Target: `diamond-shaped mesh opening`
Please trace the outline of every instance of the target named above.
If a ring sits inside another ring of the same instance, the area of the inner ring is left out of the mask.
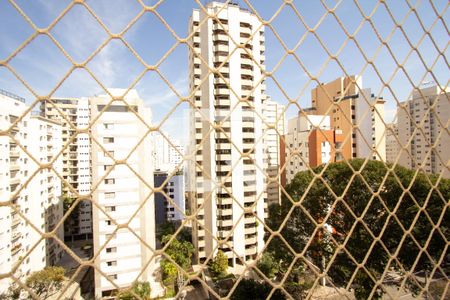
[[[450,291],[449,278],[449,145],[448,30],[446,20],[449,4],[445,1],[275,1],[141,1],[53,1],[42,3],[10,0],[0,4],[0,99],[3,105],[0,115],[0,299],[148,299],[166,297],[190,299],[400,299],[406,297],[448,299]]]

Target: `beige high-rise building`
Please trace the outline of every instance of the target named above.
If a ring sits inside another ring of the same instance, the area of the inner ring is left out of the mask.
[[[393,163],[395,163],[399,153],[401,147],[398,141],[399,137],[398,136],[398,128],[396,123],[391,123],[386,125],[386,162]]]
[[[291,181],[298,172],[304,171],[322,164],[334,162],[341,160],[342,158],[339,153],[336,153],[336,149],[340,148],[343,140],[342,131],[338,129],[334,130],[330,128],[330,117],[327,115],[315,115],[315,109],[305,109],[304,112],[293,118],[288,121],[287,131],[285,137],[285,168],[283,173],[287,184]]]
[[[52,120],[59,121],[62,125],[62,133],[61,146],[63,149],[61,157],[63,165],[61,175],[63,179],[63,197],[76,199],[77,196],[88,196],[91,190],[91,164],[90,139],[89,132],[77,132],[77,130],[83,130],[88,128],[90,118],[89,103],[87,98],[52,98],[41,103],[41,115]],[[64,233],[66,241],[86,239],[92,239],[92,208],[90,200],[82,200],[78,206],[77,210],[68,217],[65,223]]]
[[[450,107],[449,103],[450,89],[444,90],[437,86],[433,86],[414,90],[411,99],[405,102],[400,103],[397,114],[398,118],[398,133],[400,142],[402,146],[399,162],[400,165],[412,169],[420,168],[425,172],[437,174],[442,174],[446,178],[450,178],[450,168],[449,164],[450,154],[449,148],[450,144],[449,125],[450,127]]]
[[[370,89],[362,89],[362,76],[352,76],[350,77],[341,77],[331,82],[320,85],[313,89],[311,94],[312,98],[312,105],[316,110],[316,114],[330,116],[330,125],[332,129],[342,130],[344,139],[341,152],[343,157],[347,159],[359,157],[360,158],[368,158],[385,161],[386,160],[385,143],[384,107],[385,101],[381,98],[377,98],[372,94]]]
[[[151,249],[155,249],[155,216],[153,196],[149,187],[153,185],[153,176],[151,140],[150,134],[146,135],[148,129],[138,117],[139,116],[149,124],[151,120],[151,112],[145,106],[135,90],[131,90],[124,98],[126,102],[117,100],[110,103],[111,99],[107,95],[90,98],[90,108],[92,116],[96,121],[92,128],[92,138],[98,142],[92,142],[92,179],[96,187],[92,194],[94,203],[93,210],[93,219],[94,253],[100,253],[95,260],[95,265],[107,276],[95,271],[95,293],[97,297],[108,297],[113,295],[117,288],[112,282],[120,288],[128,287],[136,280],[149,281],[153,292],[156,288],[154,279],[155,264],[151,259],[153,253]],[[126,90],[118,89],[109,89],[111,94],[120,98]]]
[[[284,135],[285,129],[285,106],[278,103],[268,98],[263,104],[264,134],[263,140],[264,144],[264,156],[267,187],[266,186],[267,201],[268,205],[275,203],[280,203],[281,190],[280,186],[281,182],[280,171],[281,166],[280,147],[280,137]]]
[[[190,72],[191,91],[199,87],[194,96],[195,108],[191,112],[190,152],[196,154],[190,164],[189,179],[190,205],[193,213],[198,212],[197,220],[193,225],[193,240],[198,260],[202,263],[208,256],[214,256],[219,248],[228,256],[230,267],[254,259],[264,248],[264,229],[262,223],[267,205],[265,199],[263,124],[261,118],[265,99],[265,82],[259,84],[263,71],[265,58],[264,54],[265,48],[264,28],[256,16],[234,4],[212,2],[206,5],[206,12],[202,10],[194,10],[190,23],[190,32],[194,33],[190,42],[195,51],[190,52]],[[221,24],[214,19],[209,18],[208,14],[217,14]],[[218,70],[215,74],[210,73],[209,68]],[[240,44],[239,49],[232,40]],[[246,98],[249,102],[239,102]]]
[[[0,113],[0,131],[8,131],[8,135],[0,135],[0,197],[2,204],[0,208],[0,272],[4,274],[11,272],[24,283],[29,275],[48,266],[57,264],[62,256],[63,249],[56,239],[63,241],[63,227],[58,225],[63,215],[63,207],[61,199],[61,181],[56,174],[62,172],[62,161],[58,155],[61,150],[61,124],[38,116],[30,116],[29,107],[22,98],[0,89],[0,99],[2,106]],[[0,294],[6,291],[13,282],[11,278],[2,278],[0,282]],[[42,240],[42,234],[55,232],[50,236]],[[52,169],[39,166],[48,164],[52,164]]]

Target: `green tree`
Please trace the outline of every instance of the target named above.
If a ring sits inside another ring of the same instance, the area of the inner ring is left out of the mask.
[[[165,253],[171,257],[179,266],[185,270],[189,269],[192,263],[192,257],[194,250],[194,248],[192,244],[186,241],[181,241],[175,238],[171,242],[170,240],[172,236],[171,235],[167,235],[162,237],[162,243],[164,246],[168,244],[167,249],[166,247]]]
[[[222,276],[226,274],[227,273],[228,265],[228,257],[220,250],[219,249],[215,257],[212,261],[210,265],[210,271],[212,272],[213,276]]]
[[[262,283],[252,279],[242,279],[236,288],[231,296],[231,300],[250,300],[248,299],[257,300],[263,300],[267,299],[270,293],[273,288],[269,283],[263,282]],[[284,295],[280,290],[276,290],[273,294],[270,299],[275,300],[283,300],[287,298]]]
[[[131,288],[125,290],[120,292],[117,297],[117,299],[122,300],[136,300],[134,299],[148,300],[150,299],[151,291],[150,283],[148,282],[142,282],[138,281],[133,284]]]
[[[48,296],[48,294],[55,291],[61,287],[64,279],[64,272],[65,274],[64,268],[52,266],[53,267],[47,267],[40,271],[35,272],[30,275],[26,280],[26,285],[32,289],[36,294],[40,296],[44,299]]]
[[[330,164],[324,171],[324,166],[298,173],[286,188],[294,203],[284,196],[280,207],[270,206],[268,225],[274,230],[278,230],[285,217],[290,214],[280,233],[297,254],[302,252],[310,241],[305,254],[318,268],[331,263],[328,274],[336,285],[345,286],[351,279],[357,267],[350,255],[359,263],[365,261],[365,269],[359,269],[352,283],[357,298],[364,299],[368,297],[375,285],[373,279],[379,278],[389,262],[390,255],[400,249],[397,257],[402,266],[408,271],[418,257],[418,263],[414,271],[427,269],[434,265],[444,253],[446,243],[441,234],[448,235],[450,222],[438,222],[443,212],[449,217],[446,207],[450,195],[449,180],[413,171],[398,166],[391,170],[382,162],[356,159],[349,161],[350,166],[344,162]],[[274,258],[281,263],[282,271],[292,262],[294,255],[289,251],[280,251],[287,246],[279,239],[273,239],[268,248],[274,254]],[[337,249],[336,245],[343,245],[348,236],[345,246],[346,251],[339,251],[333,262],[329,262],[332,255]],[[430,236],[431,240],[426,250],[429,256],[420,253],[420,249],[414,239],[423,247]],[[315,222],[329,224],[332,233],[324,227],[316,228]],[[377,290],[374,297],[382,297],[382,290]],[[321,180],[316,180],[314,174],[322,173]],[[298,277],[290,275],[290,281],[295,283]],[[399,264],[391,263],[389,267],[400,268]],[[411,229],[411,236],[404,232]],[[395,212],[396,219],[392,217],[391,212]],[[379,235],[380,242],[374,241]],[[293,206],[300,201],[300,205]],[[357,221],[354,216],[362,220]]]
[[[279,270],[279,266],[272,253],[267,252],[266,251],[258,261],[257,266],[257,267],[263,274],[269,278],[273,278],[278,272]]]
[[[177,277],[178,271],[177,267],[167,259],[165,259],[161,261],[161,268],[163,277],[163,281],[166,286],[168,286],[173,285]]]

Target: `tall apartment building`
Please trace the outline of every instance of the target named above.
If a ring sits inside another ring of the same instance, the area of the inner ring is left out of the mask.
[[[131,90],[124,98],[127,104],[121,100],[112,101],[108,95],[94,97],[90,99],[90,109],[92,118],[97,120],[92,128],[92,135],[100,144],[92,143],[92,181],[98,185],[92,194],[94,203],[101,207],[93,206],[94,244],[94,252],[99,254],[95,261],[96,267],[106,274],[108,278],[95,271],[95,294],[99,297],[111,297],[117,288],[110,282],[112,281],[121,288],[128,287],[136,280],[149,281],[154,289],[153,282],[154,262],[148,264],[153,253],[148,246],[155,249],[155,221],[154,200],[149,186],[153,186],[153,174],[152,159],[151,136],[146,134],[148,129],[137,116],[138,115],[150,125],[151,115],[150,109],[146,108],[135,90]],[[109,89],[113,96],[121,97],[126,90],[118,89]]]
[[[173,176],[170,173],[162,171],[154,171],[154,187],[160,187],[165,183],[163,190],[165,194],[161,193],[155,193],[155,219],[156,225],[162,224],[167,221],[173,222],[182,221],[185,217],[185,186],[184,175],[181,171]],[[170,202],[168,198],[172,199]]]
[[[83,132],[77,133],[77,130],[82,130],[88,128],[90,119],[89,102],[87,98],[55,98],[42,102],[41,107],[41,114],[47,118],[60,122],[63,126],[62,133],[62,141],[63,151],[62,155],[63,165],[63,169],[61,174],[64,180],[63,185],[63,193],[64,197],[75,198],[79,195],[84,196],[89,195],[91,188],[91,174],[90,141],[89,132]],[[65,240],[92,239],[92,208],[90,200],[83,200],[79,205],[77,210],[66,219],[65,228]]]
[[[347,159],[358,157],[363,158],[368,158],[385,161],[386,160],[385,143],[384,107],[385,101],[381,98],[377,98],[372,94],[370,89],[362,89],[362,76],[351,76],[349,77],[341,77],[331,82],[320,85],[313,89],[311,94],[312,98],[312,106],[315,108],[318,115],[326,115],[330,116],[330,124],[332,128],[342,130],[344,137],[344,141],[342,147],[342,156]]]
[[[173,139],[167,134],[162,135],[158,132],[152,134],[153,148],[153,155],[154,159],[153,164],[155,170],[166,171],[172,173],[176,169],[182,169],[183,166],[181,164],[183,160],[184,151],[184,146],[180,145],[179,140]]]
[[[281,188],[280,187],[281,183],[280,170],[281,166],[280,149],[280,137],[284,135],[285,127],[285,116],[284,111],[285,107],[274,101],[268,99],[263,103],[264,132],[263,143],[265,151],[264,155],[266,179],[267,183],[266,191],[267,195],[267,201],[268,205],[275,203],[280,203]]]
[[[190,84],[191,92],[198,88],[193,100],[197,109],[191,110],[190,149],[196,154],[188,172],[193,175],[190,179],[191,202],[190,206],[193,213],[197,212],[197,220],[193,225],[193,239],[197,257],[201,263],[208,257],[215,255],[218,249],[222,250],[229,259],[230,267],[253,259],[263,250],[264,240],[264,229],[258,220],[263,220],[267,203],[263,202],[265,197],[264,164],[264,148],[262,142],[255,146],[255,141],[262,141],[263,125],[261,118],[257,114],[262,115],[263,104],[266,99],[264,82],[257,85],[263,75],[258,63],[263,69],[265,60],[264,29],[256,16],[234,4],[212,2],[206,5],[206,12],[202,10],[194,10],[190,23],[190,32],[194,33],[190,42],[194,50],[190,54]],[[217,14],[221,24],[216,20],[208,17],[208,14]],[[218,71],[210,75],[208,67]],[[239,102],[246,98],[249,102]],[[206,80],[200,85],[202,79]]]
[[[450,92],[449,88],[443,89],[437,86],[427,87],[428,88],[414,89],[411,100],[401,103],[397,113],[398,119],[398,135],[402,147],[399,162],[400,165],[413,169],[420,168],[426,172],[438,174],[442,173],[443,177],[450,178],[450,169],[449,165],[450,153],[448,150],[450,146],[450,137],[448,133],[449,128],[450,110],[449,100]]]
[[[64,214],[60,198],[61,194],[61,182],[56,173],[62,171],[62,161],[56,157],[61,149],[61,127],[59,123],[35,116],[31,117],[24,99],[0,89],[0,99],[2,106],[0,113],[0,131],[5,131],[8,135],[0,135],[0,201],[8,205],[0,206],[0,269],[3,274],[12,271],[14,266],[21,261],[14,273],[15,276],[23,280],[33,272],[40,270],[47,266],[56,264],[62,256],[62,247],[52,238],[41,239],[41,234],[50,232],[54,230],[54,237],[63,240],[63,226],[56,227]],[[0,284],[0,293],[4,293],[13,282],[9,279],[1,279]],[[48,168],[39,169],[38,163],[46,164],[51,162],[54,171]],[[36,162],[27,155],[25,150],[32,155]]]
[[[395,163],[398,156],[400,152],[401,147],[398,141],[399,137],[398,136],[398,127],[396,123],[391,123],[386,125],[386,162],[393,163]]]
[[[284,174],[288,184],[298,172],[307,170],[309,168],[313,168],[322,164],[341,160],[342,158],[340,153],[335,150],[341,146],[344,139],[341,129],[332,129],[330,125],[330,117],[326,115],[314,115],[314,109],[306,109],[306,113],[302,113],[288,121],[287,131],[285,137],[285,156],[286,154]]]

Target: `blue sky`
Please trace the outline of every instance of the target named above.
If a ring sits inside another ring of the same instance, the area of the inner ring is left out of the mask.
[[[382,46],[369,22],[360,25],[364,19],[353,0],[328,0],[322,2],[334,10],[335,16],[327,13],[321,1],[293,1],[294,9],[281,0],[236,0],[245,8],[248,2],[264,20],[271,20],[271,27],[266,27],[266,68],[273,73],[273,78],[267,78],[267,92],[274,100],[287,105],[292,98],[302,107],[310,107],[310,90],[316,86],[300,66],[293,55],[284,56],[286,52],[277,35],[288,49],[292,49],[307,70],[321,82],[327,82],[345,74],[359,74],[363,76],[363,86],[386,99],[387,122],[395,116],[396,98],[400,101],[407,99],[414,85],[419,85],[425,75],[425,81],[434,80],[426,68],[431,68],[439,84],[447,87],[449,78],[449,37],[447,29],[441,20],[435,21],[438,13],[445,20],[450,20],[447,0],[432,1],[435,11],[428,0],[416,1],[386,0],[389,10],[377,1],[361,0],[357,2],[365,14],[369,15],[380,37],[387,42],[388,47]],[[188,48],[183,43],[173,49],[177,40],[154,14],[146,12],[123,36],[132,49],[148,64],[157,64],[169,49],[171,53],[158,66],[159,73],[171,83],[180,95],[186,96],[188,92]],[[47,36],[40,34],[6,63],[40,96],[48,95],[68,73],[72,64]],[[83,5],[75,5],[49,32],[76,62],[84,62],[109,36]],[[87,64],[88,68],[105,87],[127,88],[145,68],[120,40],[112,40]],[[7,59],[34,31],[8,0],[0,0],[0,61]],[[158,124],[180,100],[156,72],[149,71],[137,82],[136,89],[153,111],[153,122]],[[136,0],[86,0],[86,4],[93,10],[112,33],[120,33],[142,10],[142,6]],[[71,2],[67,0],[14,0],[16,4],[37,28],[47,28]],[[155,9],[179,38],[187,37],[188,21],[193,8],[198,8],[199,4],[193,0],[165,0]],[[85,70],[76,68],[54,92],[54,96],[74,97],[87,96],[102,93],[102,89]],[[186,103],[181,103],[161,128],[176,138],[186,141],[187,132]],[[0,87],[24,97],[31,103],[35,98],[27,89],[7,68],[0,66]],[[319,39],[334,56],[341,49],[337,57],[338,63],[331,59],[320,43]],[[288,117],[297,114],[297,107],[291,104],[287,112]],[[310,33],[296,14],[296,9],[304,23],[313,30],[319,38]],[[394,71],[398,68],[388,48],[405,70]],[[367,66],[358,46],[373,64]],[[420,57],[415,51],[407,57],[411,47],[410,43],[417,47]],[[420,21],[414,13],[409,13],[409,4],[415,7]],[[341,24],[357,43],[347,38]],[[148,5],[153,5],[159,1],[153,0],[142,1]],[[380,76],[386,83],[390,80],[390,89],[383,86]],[[430,34],[425,37],[420,22]],[[405,73],[413,80],[411,84]],[[395,23],[402,25],[395,29]],[[281,6],[281,11],[273,17]]]

